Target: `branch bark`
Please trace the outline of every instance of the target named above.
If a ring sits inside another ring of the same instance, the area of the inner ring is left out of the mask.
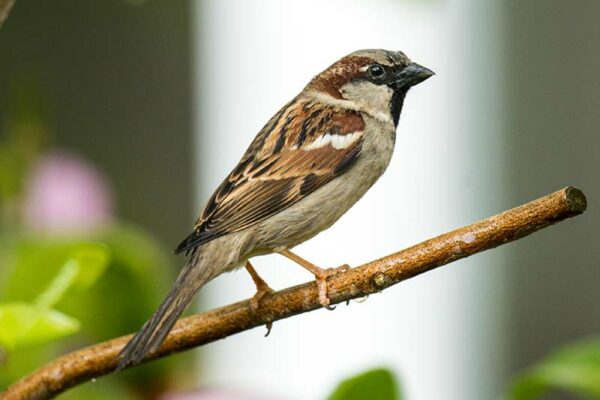
[[[582,213],[586,207],[586,198],[579,189],[568,187],[521,206],[442,235],[329,278],[328,283],[330,301],[334,304],[378,292],[404,280],[454,261],[521,238],[550,225]],[[186,318],[178,322],[161,347],[146,360],[147,361],[209,343],[249,329],[320,308],[316,284],[314,281],[270,294],[264,297],[257,312],[252,312],[249,300],[243,301]],[[0,395],[1,400],[48,399],[80,383],[112,372],[116,366],[118,353],[132,336],[128,335],[91,346],[63,356],[18,381]]]

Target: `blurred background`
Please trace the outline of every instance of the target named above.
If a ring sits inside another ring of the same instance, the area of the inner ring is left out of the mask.
[[[393,399],[600,398],[600,217],[596,201],[600,196],[600,81],[596,75],[600,68],[600,5],[597,1],[355,0],[303,1],[261,0],[183,1],[130,0],[27,2],[17,0],[0,31],[0,389],[61,353],[137,330],[160,302],[184,260],[171,255],[175,245],[188,234],[202,205],[237,161],[261,126],[317,73],[347,53],[362,48],[397,49],[438,74],[409,93],[401,118],[395,154],[388,171],[367,195],[332,228],[296,249],[304,257],[322,266],[357,265],[567,186],[579,186],[588,196],[588,211],[582,216],[509,245],[458,262],[331,312],[322,310],[275,323],[268,339],[261,328],[79,387],[59,398],[124,399]],[[255,288],[244,270],[214,280],[202,291],[195,309],[204,310],[252,296]],[[272,288],[279,289],[312,279],[307,273],[278,255],[256,258],[254,265]],[[357,396],[361,382],[393,388],[379,395]]]

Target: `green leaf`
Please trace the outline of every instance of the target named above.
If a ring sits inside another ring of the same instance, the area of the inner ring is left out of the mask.
[[[52,309],[64,296],[69,289],[74,286],[85,288],[91,286],[104,271],[109,261],[108,250],[106,246],[91,244],[83,244],[76,247],[69,258],[45,289],[34,299],[33,304],[22,302],[12,302],[0,306],[0,344],[9,349],[55,340],[79,331],[80,324],[78,320]]]
[[[57,311],[48,309],[40,309],[40,307],[22,302],[14,302],[0,305],[0,345],[6,348],[11,349],[22,346],[36,344],[58,339],[71,334],[77,332],[79,328],[79,322],[75,319]]]
[[[328,400],[401,400],[400,392],[398,388],[398,384],[393,374],[387,369],[380,368],[371,370],[345,380],[340,383],[333,393],[329,396]]]
[[[517,400],[524,400],[535,399],[552,390],[565,390],[596,399],[600,399],[600,339],[594,339],[575,344],[569,345],[552,354],[539,364],[518,378],[514,383],[509,398]]]
[[[0,298],[0,302],[21,302],[34,303],[50,285],[69,261],[77,258],[78,250],[90,246],[102,252],[106,250],[108,265],[103,268],[98,277],[88,280],[78,273],[70,287],[52,308],[78,319],[81,329],[67,340],[48,342],[34,346],[26,346],[11,350],[7,356],[7,363],[0,371],[0,386],[12,382],[26,373],[65,352],[75,343],[79,345],[94,343],[137,330],[155,309],[173,281],[174,268],[170,268],[172,262],[181,263],[185,261],[168,256],[153,239],[141,230],[131,226],[115,224],[84,240],[66,237],[57,238],[24,236],[16,236],[0,241]],[[169,369],[176,366],[186,372],[190,366],[191,356],[183,355],[180,360],[165,359],[133,370],[119,377],[144,388],[150,382],[161,387],[169,378]],[[84,288],[78,284],[95,280],[91,287]],[[85,268],[93,263],[87,262],[76,262]],[[3,250],[6,257],[2,258]]]
[[[67,263],[72,260],[79,268],[78,274],[72,286],[79,289],[86,289],[97,281],[105,272],[111,260],[109,247],[103,244],[70,240],[41,240],[37,239],[33,240],[25,237],[15,241],[6,260],[6,269],[0,278],[0,299],[7,301],[24,301],[31,302],[38,298],[41,292],[45,291]]]
[[[48,309],[54,306],[58,302],[60,301],[64,294],[72,285],[80,270],[78,263],[73,260],[69,260],[61,269],[58,274],[50,283],[46,289],[36,298],[34,302],[37,307],[41,309]]]
[[[75,261],[71,260],[66,263],[44,291],[38,296],[32,304],[24,302],[11,302],[0,306],[0,344],[9,349],[40,343],[57,339],[75,332],[79,329],[79,321],[57,311],[51,309],[71,286],[79,272],[80,268]]]
[[[79,266],[79,273],[76,278],[75,285],[80,288],[87,288],[93,285],[97,280],[105,271],[109,264],[110,260],[110,253],[108,247],[105,245],[90,243],[80,245],[73,251],[72,258]]]
[[[39,317],[29,332],[21,338],[21,342],[29,344],[42,343],[54,340],[76,333],[80,329],[80,324],[78,320],[65,314],[55,310],[45,310]]]

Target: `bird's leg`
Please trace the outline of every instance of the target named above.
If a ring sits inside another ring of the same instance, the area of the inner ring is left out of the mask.
[[[254,312],[257,310],[260,302],[264,296],[273,292],[273,291],[269,286],[258,274],[249,261],[247,261],[245,267],[252,279],[255,285],[257,290],[255,294],[250,301],[250,304]]]
[[[259,306],[260,302],[264,296],[273,292],[273,290],[268,285],[258,274],[254,268],[249,261],[247,261],[245,267],[252,279],[255,285],[257,290],[255,294],[250,301],[250,305],[253,312],[256,312]],[[273,323],[270,321],[266,323],[267,332],[265,335],[265,337],[269,335],[271,331]]]
[[[337,268],[328,268],[326,269],[320,268],[287,249],[278,252],[282,255],[293,261],[314,274],[318,287],[319,303],[326,308],[331,310],[335,308],[330,306],[330,301],[328,297],[327,278],[341,272],[347,271],[350,267],[346,264],[343,265]]]

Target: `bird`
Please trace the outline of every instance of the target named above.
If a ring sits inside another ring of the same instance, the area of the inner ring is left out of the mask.
[[[180,243],[174,253],[186,253],[187,260],[166,297],[157,310],[119,353],[117,370],[136,365],[158,349],[178,319],[200,288],[219,275],[245,266],[258,289],[251,302],[252,309],[259,308],[260,300],[272,290],[255,270],[248,259],[257,256],[278,252],[313,273],[316,279],[320,304],[324,307],[331,307],[327,292],[327,278],[348,269],[347,265],[337,268],[321,268],[290,251],[293,247],[313,237],[333,224],[362,197],[386,170],[393,153],[400,114],[408,89],[435,75],[433,71],[410,60],[403,52],[378,49],[365,49],[348,54],[311,79],[301,92],[278,111],[258,133],[238,163],[208,200],[194,226],[194,231]]]

